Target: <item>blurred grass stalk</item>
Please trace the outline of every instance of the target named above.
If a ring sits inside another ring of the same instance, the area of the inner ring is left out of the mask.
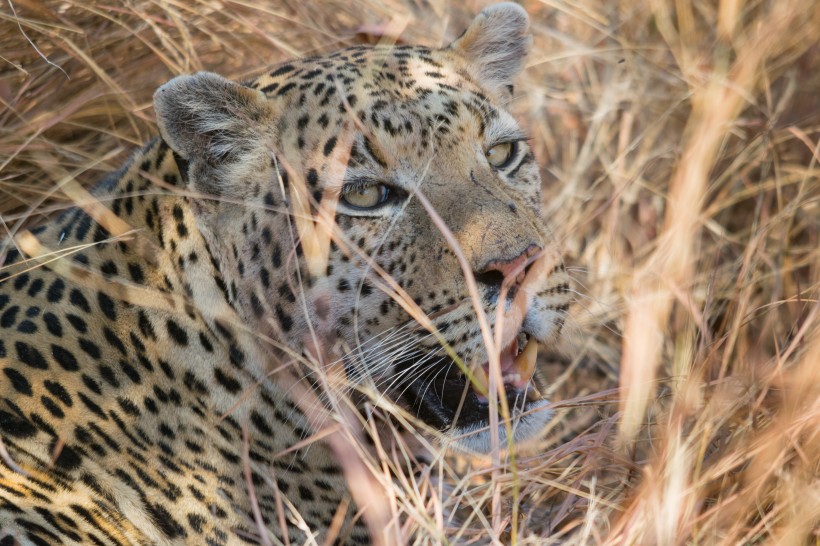
[[[710,376],[710,360],[698,361],[692,348],[695,344],[692,323],[703,329],[702,316],[683,316],[694,310],[692,293],[700,251],[700,231],[705,221],[703,206],[714,165],[740,114],[750,105],[766,73],[766,63],[795,47],[795,40],[820,40],[820,27],[814,26],[815,36],[798,33],[807,15],[805,1],[778,1],[764,17],[743,23],[744,0],[720,0],[717,23],[719,40],[708,58],[696,54],[701,37],[689,2],[682,0],[673,3],[653,0],[652,7],[658,28],[677,61],[690,89],[691,112],[683,135],[680,158],[670,181],[663,227],[655,249],[633,276],[625,321],[620,381],[621,393],[617,446],[625,455],[632,451],[640,432],[646,428],[647,413],[656,396],[664,339],[676,340],[671,373],[673,389],[662,439],[651,462],[643,470],[645,478],[635,497],[633,509],[625,511],[614,528],[609,543],[646,544],[679,544],[689,537],[698,543],[699,531],[717,511],[703,511],[703,479],[698,474],[704,445],[722,417],[719,412],[697,421],[703,428],[693,427],[689,420],[710,407],[704,405],[702,389]],[[792,475],[778,490],[780,510],[769,513],[776,544],[801,544],[820,521],[820,482],[817,474],[820,456],[820,330],[817,326],[817,300],[806,324],[813,327],[791,343],[811,343],[800,362],[783,371],[786,406],[769,429],[751,442],[758,449],[735,454],[737,467],[747,462],[748,485],[718,505],[740,519],[768,501],[760,495],[765,477],[782,470],[784,446],[801,436],[810,441],[801,446],[803,468],[794,469],[807,480],[796,484]],[[742,532],[742,524],[732,525],[723,544],[734,544]],[[739,360],[731,364],[738,375],[754,374],[750,364]],[[727,379],[729,359],[724,357],[717,381]],[[816,22],[816,5],[807,7]],[[752,540],[752,531],[741,540]]]
[[[763,21],[754,21],[757,28],[728,32],[739,26],[728,20],[732,13],[737,17],[742,0],[722,0],[719,25],[723,35],[732,37],[734,44],[716,48],[712,59],[692,58],[684,43],[697,33],[686,2],[677,2],[678,6],[686,6],[677,12],[680,30],[673,28],[669,4],[654,0],[653,7],[660,30],[681,65],[682,72],[689,75],[692,109],[684,133],[680,158],[669,185],[664,225],[655,250],[634,275],[624,331],[623,357],[621,361],[622,415],[619,430],[620,441],[625,445],[632,444],[644,422],[644,416],[655,386],[663,339],[668,338],[668,325],[674,299],[681,299],[684,306],[689,308],[698,252],[699,231],[705,219],[701,213],[708,182],[721,146],[758,83],[767,59],[778,55],[784,45],[791,45],[787,35],[793,32],[797,17],[803,17],[798,2],[785,0]],[[728,60],[730,48],[739,53],[733,63]],[[686,374],[687,369],[678,369],[679,373]]]

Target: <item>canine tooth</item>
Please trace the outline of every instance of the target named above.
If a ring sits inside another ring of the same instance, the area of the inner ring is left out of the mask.
[[[513,363],[513,368],[524,380],[528,381],[532,378],[536,364],[538,352],[538,345],[536,341],[530,340],[519,355],[515,359]]]

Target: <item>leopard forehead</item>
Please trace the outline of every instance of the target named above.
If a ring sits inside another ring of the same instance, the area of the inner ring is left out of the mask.
[[[330,161],[338,146],[347,144],[351,149],[342,153],[345,167],[382,170],[399,167],[424,168],[440,154],[452,155],[466,147],[480,148],[502,140],[520,137],[521,131],[513,117],[505,110],[507,94],[492,93],[477,80],[465,58],[449,50],[436,50],[419,46],[356,46],[327,55],[283,63],[246,85],[259,90],[273,103],[276,114],[275,147],[312,164],[306,166],[321,168]]]
[[[466,103],[478,110],[490,99],[468,70],[468,64],[464,58],[450,51],[416,46],[357,46],[338,51],[326,56],[301,59],[277,65],[271,71],[248,83],[249,86],[260,90],[269,98],[285,102],[288,108],[307,109],[322,114],[335,114],[332,121],[340,120],[338,115],[356,115],[362,123],[387,132],[400,131],[402,127],[382,127],[381,119],[371,117],[390,106],[397,106],[402,110],[430,110],[429,116],[437,114],[437,103],[451,107],[454,101]]]

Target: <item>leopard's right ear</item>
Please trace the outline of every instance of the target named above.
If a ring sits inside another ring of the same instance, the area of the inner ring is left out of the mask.
[[[479,83],[492,93],[503,95],[510,94],[514,77],[521,71],[532,44],[532,38],[529,31],[529,18],[526,11],[520,6],[511,2],[505,2],[487,7],[478,14],[461,36],[447,47],[461,55],[469,64],[469,70]]]
[[[274,124],[274,110],[271,103],[261,91],[246,87],[210,72],[200,72],[196,74],[175,77],[156,91],[154,95],[154,106],[160,131],[163,138],[174,151],[187,160],[213,171],[222,171],[226,175],[243,165],[257,163],[260,157],[268,157],[270,140]],[[208,190],[218,190],[215,186]]]

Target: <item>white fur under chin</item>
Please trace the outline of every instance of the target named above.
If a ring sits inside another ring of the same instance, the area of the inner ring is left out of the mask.
[[[518,444],[534,438],[541,432],[554,415],[553,411],[544,409],[550,402],[544,398],[527,406],[526,415],[513,419],[512,428],[513,433],[512,444]],[[477,425],[457,428],[449,435],[451,439],[447,447],[461,451],[480,454],[487,454],[492,452],[489,427],[485,425]],[[499,427],[499,446],[501,450],[506,450],[510,444],[508,440],[506,426],[500,422]]]

